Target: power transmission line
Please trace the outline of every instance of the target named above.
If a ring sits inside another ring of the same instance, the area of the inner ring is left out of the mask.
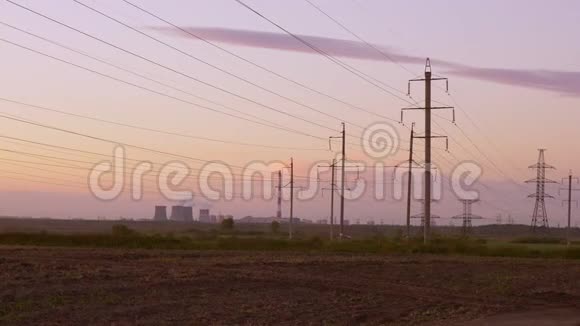
[[[27,176],[35,178],[34,180],[18,178],[2,176],[2,178],[6,178],[21,181],[26,181],[45,184],[61,186],[70,187],[87,190],[87,184],[73,181],[69,180],[65,180],[32,174],[9,171],[0,170],[0,173],[6,173]],[[56,181],[60,181],[71,182],[67,184],[51,182],[47,182],[37,179],[44,179]],[[228,198],[230,196],[233,198],[241,199],[244,198],[242,195],[228,194]],[[151,191],[143,191],[144,194],[155,195],[159,194],[159,192]],[[199,195],[199,193],[192,193],[195,195]]]
[[[104,40],[88,33],[45,15],[39,12],[17,3],[11,0],[6,0],[6,1],[32,13],[69,29],[84,35],[90,38],[145,61],[169,71],[212,88],[254,104],[264,108],[293,118],[328,130],[334,130],[326,126],[275,108],[231,91],[204,81],[165,65],[126,49]],[[152,92],[177,99],[178,98],[165,94],[153,90],[149,90]],[[124,83],[133,85],[137,87],[145,89],[145,87],[123,81]],[[32,49],[19,45],[16,46],[30,50]],[[120,81],[122,80],[114,77],[108,76],[110,78]],[[1,39],[6,42],[16,45],[16,43]],[[46,56],[56,59],[55,57],[44,54]],[[99,73],[93,70],[96,73],[105,76],[105,74]],[[57,59],[57,60],[65,62],[65,60]],[[183,102],[188,102],[184,100],[178,99]],[[42,53],[38,51],[32,50],[38,53]],[[90,69],[82,67],[87,70],[91,70]],[[214,109],[211,110],[221,112]],[[199,106],[201,105],[195,104],[193,104]],[[76,65],[78,67],[82,66]]]
[[[90,139],[108,143],[121,145],[141,150],[155,153],[159,154],[172,156],[190,160],[195,161],[207,163],[212,161],[179,154],[163,151],[141,146],[126,143],[95,136],[90,135],[83,133],[52,126],[47,125],[29,120],[25,120],[0,114],[0,118],[2,118],[22,123],[44,128],[49,129],[82,137]],[[228,165],[233,168],[237,168],[244,169],[244,166]],[[268,171],[252,170],[258,172],[266,172],[270,173],[273,171]]]
[[[47,38],[15,26],[0,21],[0,24],[36,38],[86,57],[96,61],[120,70],[143,79],[147,80],[185,94],[219,106],[223,108],[243,115],[248,116],[260,121],[267,123],[269,127],[285,130],[288,129],[284,126],[257,116],[231,107],[204,97],[199,96],[188,91],[181,89],[160,81],[146,76],[125,68],[121,67],[103,59],[96,57],[65,45]]]
[[[401,64],[394,59],[383,51],[378,48],[374,45],[368,42],[343,24],[339,21],[330,15],[319,6],[314,3],[310,0],[304,0],[322,14],[328,18],[348,33],[353,36],[357,39],[362,42],[368,47],[375,51],[380,55],[397,65],[404,70],[412,75],[415,75],[412,71]]]
[[[493,142],[483,133],[481,129],[470,116],[456,100],[452,94],[448,93],[448,94],[454,103],[465,115],[468,119],[482,134],[486,140],[497,152],[501,154]],[[519,187],[522,186],[516,182],[499,169],[495,163],[491,161],[491,159],[482,152],[479,148],[468,136],[462,128],[458,125],[454,123],[455,125],[462,133],[482,155],[486,159],[490,161],[498,171],[515,184]],[[316,6],[309,0],[305,0],[315,7],[324,14],[339,25],[361,41],[367,43],[364,39],[360,38],[354,33],[334,19],[329,15],[323,11],[320,7]],[[409,71],[407,68],[399,64],[405,70]],[[440,102],[434,101],[442,104],[444,104]],[[447,119],[441,118],[445,120]],[[356,4],[360,5],[359,3]]]
[[[116,77],[102,73],[97,71],[71,62],[42,52],[19,44],[2,38],[0,38],[0,41],[10,44],[17,47],[55,60],[78,68],[127,85],[131,86],[165,97],[170,98],[183,103],[191,105],[196,107],[239,119],[269,127],[273,127],[270,125],[252,120],[225,112],[206,106],[157,91],[131,82],[126,81]],[[292,129],[275,127],[276,129],[280,129],[302,135],[322,140],[325,140],[323,138]]]
[[[245,78],[239,76],[215,65],[199,58],[172,45],[148,34],[121,21],[78,0],[72,0],[76,3],[90,10],[135,32],[169,48],[194,60],[219,71],[255,87],[261,90],[286,100],[300,106],[331,118],[341,121],[340,118],[286,96],[267,88],[257,84]],[[363,127],[351,122],[350,124],[362,129]]]
[[[0,138],[2,138],[20,141],[25,143],[54,148],[64,149],[69,151],[83,153],[103,157],[111,157],[111,155],[78,149],[64,146],[55,145],[34,141],[24,139],[20,138],[0,135]],[[54,159],[80,163],[90,164],[94,164],[94,162],[77,160],[73,160],[68,158],[64,158],[51,156],[5,149],[0,149],[0,151],[10,152],[24,155],[40,157],[46,159]],[[294,176],[297,178],[313,181],[320,182],[328,182],[317,178],[313,178],[306,176]],[[235,177],[239,177],[248,178],[248,176],[236,174],[232,173],[231,175]],[[133,159],[125,158],[125,160],[137,162],[142,162],[142,160]],[[147,160],[150,162],[156,164],[163,165],[166,163]],[[261,181],[273,181],[273,179],[268,179],[262,178]],[[190,170],[197,171],[202,171],[201,169],[189,168]],[[189,174],[189,176],[197,177],[198,175]],[[61,154],[70,155],[70,153],[66,153],[60,152]],[[260,172],[267,172],[265,171],[257,171]]]
[[[449,94],[450,97],[455,105],[467,118],[471,123],[480,133],[489,145],[506,161],[515,169],[518,169],[510,160],[506,159],[498,148],[496,144],[487,136],[476,122],[471,117],[468,113],[458,102],[453,94]]]
[[[99,122],[108,124],[140,130],[169,135],[199,140],[228,144],[275,149],[301,150],[314,151],[327,151],[327,149],[319,148],[321,149],[311,148],[288,147],[248,143],[210,138],[180,133],[145,127],[124,123],[88,116],[47,107],[23,102],[11,99],[0,97],[0,101],[3,101],[17,104],[32,108],[56,113],[65,115]]]
[[[452,122],[461,132],[483,157],[487,160],[505,177],[517,186],[522,188],[522,185],[516,182],[504,172],[486,155],[483,152],[471,139],[463,129],[456,123]],[[448,93],[448,94],[454,103],[465,115],[468,119],[482,134],[486,140],[497,152],[501,154],[493,142],[483,133],[481,129],[462,106],[457,102],[455,98],[452,94]],[[366,43],[363,39],[357,37],[357,35],[348,29],[337,21],[335,22],[342,26],[346,30],[363,42]],[[409,71],[405,66],[399,65],[405,70]],[[323,12],[319,7],[315,6],[315,7],[328,16],[330,16]],[[306,1],[312,4],[311,0],[304,0]],[[331,17],[328,17],[334,21],[336,20]],[[440,117],[438,117],[444,120],[448,120]],[[434,101],[442,104],[444,104],[440,102]],[[455,142],[458,144],[460,142]]]
[[[121,0],[139,10],[173,27],[180,31],[208,44],[228,54],[261,70],[269,73],[309,91],[325,97],[342,104],[352,109],[355,109],[385,119],[394,121],[394,119],[387,117],[383,115],[350,103],[321,91],[313,88],[272,70],[266,67],[246,58],[207,39],[191,31],[181,27],[154,13],[127,0]]]
[[[377,82],[373,81],[374,78],[362,72],[338,59],[308,42],[302,38],[291,32],[267,17],[247,4],[240,0],[234,0],[244,7],[276,27],[295,39],[309,48],[320,54],[325,57],[332,62],[377,88],[382,91],[401,100],[410,104],[413,103],[404,98],[397,95],[378,84],[378,83],[385,84],[379,81]],[[396,121],[395,119],[391,119],[392,121]]]
[[[85,189],[86,191],[86,187],[77,186],[68,184],[57,183],[53,182],[47,182],[43,181],[26,179],[22,178],[18,178],[6,176],[2,176],[3,179],[7,179],[19,181],[26,181],[36,183],[52,185],[60,186],[65,187],[70,187],[80,189]]]
[[[502,169],[490,158],[485,154],[467,134],[457,123],[453,123],[453,124],[469,142],[479,153],[485,160],[491,164],[491,167],[497,171],[505,178],[511,183],[520,189],[520,191],[525,191],[525,187],[517,182]],[[454,137],[450,136],[451,139],[462,149],[470,156],[476,159],[476,156],[458,141]],[[435,121],[433,121],[437,126],[447,133],[448,131]]]

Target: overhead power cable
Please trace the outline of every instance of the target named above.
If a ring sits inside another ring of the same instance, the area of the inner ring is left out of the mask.
[[[342,123],[343,119],[318,109],[277,92],[257,84],[244,77],[239,76],[213,64],[197,57],[155,37],[123,22],[105,13],[78,0],[72,0],[76,3],[118,24],[152,40],[194,60],[221,72],[268,93],[305,108],[323,115],[337,120]],[[365,128],[352,122],[346,122],[354,127]]]
[[[15,26],[0,21],[0,24],[49,43],[59,47],[78,54],[96,61],[122,71],[146,80],[171,89],[210,103],[219,106],[223,108],[260,121],[266,123],[269,127],[277,129],[288,130],[285,126],[262,118],[258,116],[231,107],[204,97],[197,95],[185,90],[181,89],[160,81],[122,67],[100,58],[96,57],[60,43],[39,35]]]
[[[168,152],[146,147],[141,146],[118,141],[104,138],[66,129],[61,128],[44,124],[34,121],[13,116],[9,116],[4,114],[0,114],[0,118],[6,119],[47,129],[53,130],[86,138],[112,144],[120,145],[141,150],[158,154],[166,155],[199,162],[208,163],[214,162],[214,161],[202,159],[175,153]],[[252,169],[248,169],[245,167],[236,165],[228,164],[229,167],[247,170],[248,171],[271,173],[276,171],[269,171]],[[309,176],[295,176],[295,178],[302,178],[311,179]]]
[[[234,0],[247,9],[271,24],[306,46],[316,52],[325,57],[332,62],[377,88],[390,95],[410,104],[414,104],[409,100],[396,94],[381,86],[379,83],[383,83],[349,65],[342,61],[334,57],[323,50],[322,50],[281,26],[244,2],[240,0]],[[390,120],[397,121],[395,118]]]
[[[203,137],[180,133],[145,127],[124,123],[79,114],[37,105],[0,97],[0,101],[3,101],[20,105],[32,108],[74,117],[123,127],[163,134],[198,140],[245,146],[257,147],[273,149],[303,150],[310,151],[327,151],[327,148],[310,148],[288,147],[267,145],[241,142]]]
[[[203,42],[232,56],[257,68],[309,91],[342,104],[349,108],[361,111],[377,117],[393,121],[393,119],[376,112],[366,109],[348,102],[304,84],[272,70],[266,67],[246,58],[207,39],[164,18],[144,8],[139,6],[132,2],[127,0],[121,0],[129,5],[173,27],[178,30]]]
[[[213,84],[204,81],[189,74],[180,71],[155,61],[146,57],[104,40],[100,38],[48,16],[11,0],[6,0],[6,1],[34,14],[69,29],[84,35],[92,39],[126,53],[157,66],[189,79],[243,100],[257,105],[261,107],[287,116],[307,123],[324,129],[335,131],[337,131],[329,127],[312,121],[292,114],[262,103]],[[163,93],[152,91],[162,95]]]
[[[393,58],[389,55],[364,39],[347,27],[342,23],[333,17],[325,11],[319,6],[314,3],[310,0],[304,0],[322,14],[328,18],[341,28],[348,33],[353,36],[368,47],[375,51],[380,55],[397,65],[404,70],[412,75],[415,75],[412,71],[398,62]]]
[[[150,148],[127,143],[108,139],[91,135],[48,125],[29,120],[18,118],[0,114],[0,118],[6,119],[47,129],[53,130],[86,138],[112,144],[116,144],[158,154],[166,155],[199,162],[208,163],[213,161],[193,157],[185,155],[168,152]],[[244,167],[230,164],[229,167],[236,168],[245,169]],[[266,172],[270,173],[273,171],[266,171],[254,170],[260,172]]]
[[[183,103],[191,105],[195,107],[229,116],[235,118],[254,123],[272,128],[279,129],[321,140],[326,140],[325,138],[292,129],[286,128],[273,127],[272,125],[249,119],[225,112],[187,100],[161,92],[112,76],[71,62],[45,53],[19,44],[6,39],[0,38],[0,41],[4,42],[25,50],[47,57],[56,61],[70,65],[75,67],[98,75],[133,87],[165,97],[170,98]]]
[[[42,163],[42,165],[63,168],[70,168],[91,171],[93,167],[86,167],[75,165],[61,165],[67,162],[86,164],[93,166],[95,165],[95,161],[88,161],[55,156],[15,150],[0,148],[0,151],[20,155],[27,156],[38,159],[46,160],[50,160],[58,164],[48,164]],[[231,173],[231,177],[240,177],[242,182],[247,181],[255,181],[259,182],[272,181],[278,181],[277,179],[259,178],[254,178],[254,176],[249,176]],[[71,148],[68,150],[82,152],[110,158],[111,155],[89,152]],[[158,171],[153,170],[144,175],[145,176],[158,177]],[[320,180],[316,178],[311,178],[303,181],[319,182],[324,183],[328,181],[324,180]],[[199,178],[199,174],[188,173],[187,177]],[[125,158],[126,161],[143,162],[141,160]],[[23,163],[38,164],[38,162],[26,161],[17,161]],[[162,166],[166,163],[152,162],[148,160],[148,162]],[[201,169],[188,168],[188,170],[195,171],[204,171]],[[66,148],[66,147],[44,144],[48,146],[60,148]],[[299,176],[301,179],[306,177]],[[272,172],[273,175],[276,172]]]

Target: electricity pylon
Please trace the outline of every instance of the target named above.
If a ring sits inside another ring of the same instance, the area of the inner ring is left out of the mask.
[[[462,232],[464,236],[471,232],[472,226],[472,219],[482,219],[482,217],[477,215],[473,215],[471,207],[473,203],[480,201],[477,199],[460,199],[460,202],[462,202],[463,208],[463,213],[452,217],[454,219],[462,219]]]
[[[340,206],[340,223],[339,238],[341,239],[345,236],[344,229],[344,217],[345,201],[344,203],[345,195],[345,173],[346,151],[346,141],[345,124],[346,123],[342,122],[342,129],[341,136],[337,137],[333,136],[329,137],[329,139],[335,138],[339,138],[342,140],[341,151],[342,152],[341,159],[341,184],[340,189],[341,187]]]
[[[420,214],[416,214],[409,217],[412,219],[421,219],[421,226],[424,227],[426,223],[426,215],[424,209]],[[433,214],[431,214],[430,218],[436,219],[440,218],[440,216]],[[418,201],[422,203],[423,210],[425,206],[424,204],[426,199],[421,199]],[[436,202],[436,200],[432,199],[431,202]]]
[[[330,188],[323,188],[322,190],[324,194],[324,190],[330,190],[331,194],[330,203],[330,240],[334,240],[334,194],[337,189],[338,191],[338,188],[335,183],[335,171],[337,163],[336,159],[333,159],[331,164],[327,166],[323,166],[326,167],[330,167],[331,169],[331,181]],[[323,167],[320,164],[319,167]]]
[[[401,112],[401,124],[403,121],[403,112],[406,110],[425,110],[425,135],[422,137],[414,137],[417,138],[425,138],[425,177],[424,198],[426,199],[424,202],[424,217],[425,221],[424,226],[424,243],[429,242],[431,211],[431,204],[432,198],[431,193],[432,189],[431,184],[431,139],[444,137],[446,136],[432,136],[431,131],[431,118],[432,110],[441,109],[449,109],[453,110],[453,122],[455,122],[455,117],[454,108],[449,106],[433,107],[431,105],[431,82],[435,80],[446,80],[446,89],[448,92],[448,79],[438,77],[433,79],[429,57],[427,58],[425,67],[424,78],[420,79],[415,79],[409,80],[408,89],[408,95],[410,95],[410,88],[411,82],[421,81],[425,83],[425,106],[422,108],[404,108]]]
[[[535,232],[539,226],[541,228],[546,231],[549,227],[548,217],[545,204],[545,198],[555,198],[552,196],[545,193],[545,183],[555,183],[557,182],[546,178],[546,169],[555,169],[554,167],[545,163],[544,153],[546,149],[538,149],[539,153],[538,158],[538,162],[535,164],[528,167],[531,169],[536,169],[536,178],[527,180],[526,183],[536,183],[536,192],[527,197],[536,199],[531,223],[532,231]]]
[[[411,124],[410,137],[410,144],[408,164],[407,187],[407,192],[406,215],[406,238],[408,239],[410,238],[411,218],[411,201],[413,188],[412,187],[412,170],[415,168],[423,168],[419,164],[415,162],[413,157],[414,153],[413,146],[414,148],[414,139],[416,138],[414,130],[415,123],[414,122]],[[419,165],[414,167],[413,164]],[[396,165],[395,168],[398,168],[398,165]]]
[[[289,239],[291,240],[293,237],[293,220],[294,216],[293,212],[294,204],[294,167],[293,158],[290,158],[290,162],[289,166],[284,167],[290,170],[290,182],[284,186],[284,188],[289,186],[290,188],[290,206],[289,227]]]

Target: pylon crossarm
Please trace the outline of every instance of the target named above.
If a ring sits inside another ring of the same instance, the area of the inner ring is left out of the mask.
[[[529,195],[526,197],[531,198],[554,198],[554,196],[547,194],[546,193],[542,194],[541,194],[534,193]]]
[[[553,180],[542,178],[544,179],[534,178],[532,179],[526,180],[525,183],[541,183],[539,182],[548,183],[559,183]]]
[[[555,167],[551,165],[549,165],[545,163],[538,163],[528,166],[528,168],[533,169],[543,168],[548,169],[555,169]]]
[[[455,123],[455,108],[451,106],[433,106],[435,107],[430,107],[431,110],[437,110],[448,109],[452,110],[452,123]],[[425,107],[413,107],[409,108],[402,108],[401,111],[401,116],[400,123],[404,123],[404,111],[413,110],[425,110]]]

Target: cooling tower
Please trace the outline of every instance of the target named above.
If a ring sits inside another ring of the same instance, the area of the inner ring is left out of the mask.
[[[170,219],[174,221],[184,221],[184,207],[182,206],[172,206],[172,210]]]
[[[166,221],[167,219],[166,206],[155,206],[155,213],[153,219],[153,220],[158,221]]]
[[[184,207],[183,208],[183,220],[189,222],[193,222],[193,208],[190,206],[186,206]]]

